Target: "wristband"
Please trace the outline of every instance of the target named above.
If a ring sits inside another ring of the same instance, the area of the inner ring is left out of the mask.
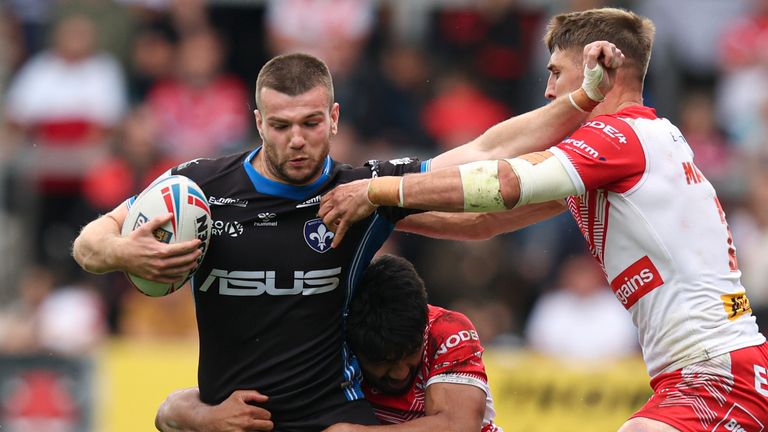
[[[371,204],[375,206],[379,205],[388,206],[399,206],[401,203],[401,191],[402,177],[393,176],[373,177],[369,182],[366,196]]]
[[[569,93],[568,97],[571,104],[574,108],[584,113],[588,113],[592,111],[600,102],[594,100],[589,97],[586,92],[583,88],[580,88],[570,93]]]

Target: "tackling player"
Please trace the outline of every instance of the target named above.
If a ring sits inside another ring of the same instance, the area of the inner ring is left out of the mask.
[[[348,320],[349,327],[348,340],[351,348],[358,358],[363,372],[363,390],[381,424],[398,426],[368,426],[340,423],[328,428],[326,432],[407,431],[443,431],[452,430],[494,432],[502,431],[492,422],[495,414],[482,358],[483,349],[473,325],[464,315],[427,304],[427,294],[423,282],[410,262],[400,257],[385,254],[373,261],[365,271],[350,305]],[[247,393],[242,392],[218,406],[209,406],[199,401],[197,389],[186,389],[172,393],[158,410],[156,425],[162,431],[242,431],[260,427],[258,408],[248,404],[243,398]]]
[[[692,151],[679,129],[642,104],[642,91],[655,30],[651,21],[626,10],[607,8],[557,15],[550,21],[545,40],[551,53],[546,98],[556,101],[570,98],[570,92],[582,79],[581,49],[589,42],[609,37],[626,56],[625,66],[617,73],[615,89],[591,113],[587,122],[569,137],[550,150],[505,160],[477,162],[428,173],[402,177],[383,177],[342,186],[325,197],[320,211],[325,221],[338,222],[337,243],[350,223],[379,205],[449,211],[513,211],[488,215],[483,223],[498,233],[547,217],[537,211],[520,212],[531,204],[556,201],[571,212],[597,261],[601,264],[616,298],[631,314],[638,331],[654,395],[619,431],[681,431],[764,430],[768,427],[768,344],[758,329],[742,284],[734,247],[725,216],[713,188],[695,164]]]

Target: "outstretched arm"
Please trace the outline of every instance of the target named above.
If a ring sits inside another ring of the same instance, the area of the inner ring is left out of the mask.
[[[431,166],[434,170],[472,161],[507,158],[527,153],[544,150],[557,143],[577,128],[585,119],[594,102],[587,95],[583,86],[572,94],[573,101],[582,106],[583,112],[573,106],[568,97],[558,98],[545,106],[506,120],[492,127],[471,142],[441,154],[432,159]],[[623,54],[612,43],[605,41],[596,41],[585,46],[583,53],[583,64],[593,69],[598,64],[604,65],[605,75],[594,84],[603,96],[613,88],[617,68],[624,62]]]
[[[471,385],[447,383],[434,383],[427,387],[425,399],[425,416],[399,424],[376,426],[367,426],[342,423],[328,428],[323,432],[420,432],[443,431],[450,432],[477,431],[481,430],[486,400],[486,394],[479,388]]]
[[[232,432],[271,431],[274,426],[271,420],[271,415],[267,410],[247,403],[249,402],[264,403],[268,398],[254,390],[238,390],[232,393],[225,401],[218,405],[208,405],[200,401],[198,388],[191,388],[177,391],[169,395],[159,408],[155,420],[155,425],[158,430],[164,432]]]
[[[152,232],[171,220],[172,214],[155,217],[125,237],[121,237],[121,229],[128,212],[126,204],[122,204],[115,209],[91,222],[83,228],[73,244],[72,254],[77,263],[86,271],[99,274],[114,271],[124,271],[149,280],[165,283],[178,281],[190,270],[195,267],[197,258],[201,253],[198,249],[199,243],[197,239],[191,241],[173,244],[165,244],[157,240]]]

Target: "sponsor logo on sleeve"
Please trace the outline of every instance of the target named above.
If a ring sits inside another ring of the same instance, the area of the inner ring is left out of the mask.
[[[227,197],[219,197],[209,196],[208,201],[209,205],[220,206],[232,206],[244,208],[248,206],[248,201],[242,199]]]
[[[619,130],[614,127],[603,122],[598,120],[593,120],[588,122],[583,126],[594,128],[602,131],[606,135],[617,140],[619,143],[626,144],[627,140],[626,136],[622,134]]]
[[[610,286],[617,298],[622,304],[627,309],[631,308],[638,300],[654,289],[664,284],[664,282],[653,262],[646,256],[645,256],[628,267],[610,282]]]
[[[456,347],[461,343],[466,341],[473,340],[480,340],[476,331],[471,329],[469,330],[462,330],[447,337],[437,350],[436,355],[446,354],[450,349]]]
[[[721,295],[724,307],[730,321],[733,321],[739,318],[743,315],[748,314],[752,312],[750,302],[745,293],[738,293],[734,294],[729,294]]]
[[[599,152],[582,140],[578,140],[569,138],[565,140],[564,139],[563,143],[575,149],[579,150],[579,152],[587,156],[600,160],[606,160],[605,157],[600,156]]]

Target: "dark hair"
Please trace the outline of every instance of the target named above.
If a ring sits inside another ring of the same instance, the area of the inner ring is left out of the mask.
[[[334,98],[334,92],[331,74],[326,64],[318,58],[308,54],[298,53],[294,53],[277,56],[268,61],[261,69],[257,77],[255,95],[257,107],[261,109],[260,95],[262,89],[266,87],[291,96],[300,95],[320,85],[327,89],[329,97],[329,106],[333,104]]]
[[[391,255],[382,255],[370,264],[363,275],[350,304],[348,319],[348,340],[352,351],[370,361],[380,361],[399,360],[421,348],[428,317],[427,295],[425,286],[412,264],[406,259]]]
[[[553,17],[548,24],[544,41],[551,53],[557,48],[563,50],[576,49],[580,50],[589,43],[600,40],[605,40],[614,43],[623,53],[626,59],[624,67],[636,70],[639,80],[643,80],[649,64],[655,32],[655,27],[651,20],[626,10],[617,8],[601,8],[575,12],[560,14]]]

